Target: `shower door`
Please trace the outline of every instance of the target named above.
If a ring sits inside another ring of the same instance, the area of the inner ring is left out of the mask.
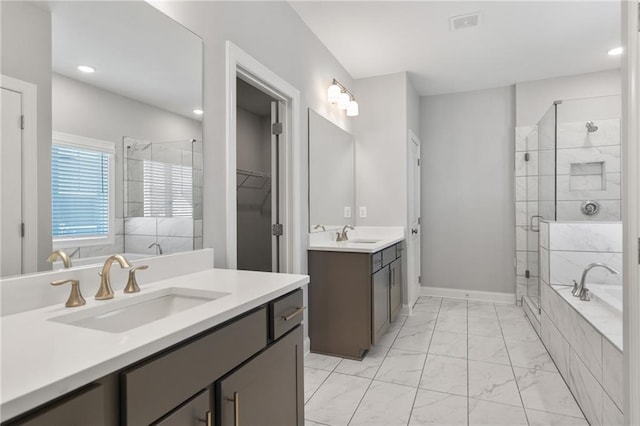
[[[525,276],[526,280],[526,295],[536,308],[540,309],[540,256],[545,255],[545,250],[539,247],[540,220],[556,220],[555,192],[556,136],[556,103],[545,114],[527,139],[527,152],[528,156],[526,181],[527,187],[527,256]]]

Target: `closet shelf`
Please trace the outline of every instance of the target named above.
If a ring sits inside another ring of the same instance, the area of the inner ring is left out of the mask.
[[[237,169],[237,188],[251,189],[271,191],[271,174],[262,172],[241,169]]]

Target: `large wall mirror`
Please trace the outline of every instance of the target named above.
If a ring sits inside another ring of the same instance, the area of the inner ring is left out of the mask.
[[[101,262],[108,254],[125,253],[130,259],[202,248],[202,114],[203,46],[200,38],[145,2],[68,2],[33,2],[24,6],[51,14],[51,28],[52,213],[52,246],[71,255],[74,266]],[[26,16],[28,9],[17,15]]]
[[[325,230],[342,228],[346,224],[355,225],[355,145],[353,136],[309,108],[308,112],[309,126],[309,216],[310,232],[319,232]]]

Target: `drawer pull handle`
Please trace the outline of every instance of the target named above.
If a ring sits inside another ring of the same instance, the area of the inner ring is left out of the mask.
[[[207,411],[206,414],[205,419],[199,418],[198,417],[198,422],[201,423],[205,423],[206,425],[207,426],[213,426],[212,419],[212,415],[211,411]]]
[[[234,392],[234,426],[239,426],[239,394],[238,392]]]
[[[291,320],[292,319],[302,313],[306,307],[298,307],[294,312],[287,316],[282,316],[282,320],[287,321]]]

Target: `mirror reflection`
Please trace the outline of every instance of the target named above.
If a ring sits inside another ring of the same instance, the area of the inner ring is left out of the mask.
[[[131,258],[202,248],[202,40],[194,34],[145,2],[49,2],[24,5],[15,18],[26,19],[30,13],[49,14],[51,22],[51,124],[53,132],[51,143],[52,184],[51,188],[52,248],[65,250],[72,258],[73,266],[101,262],[108,254],[123,253]],[[44,269],[42,259],[38,259],[39,269]],[[39,208],[49,201],[40,199]],[[63,265],[55,262],[54,268]]]
[[[310,232],[320,232],[325,230],[342,228],[345,224],[355,225],[355,145],[353,136],[309,108],[309,198]]]

